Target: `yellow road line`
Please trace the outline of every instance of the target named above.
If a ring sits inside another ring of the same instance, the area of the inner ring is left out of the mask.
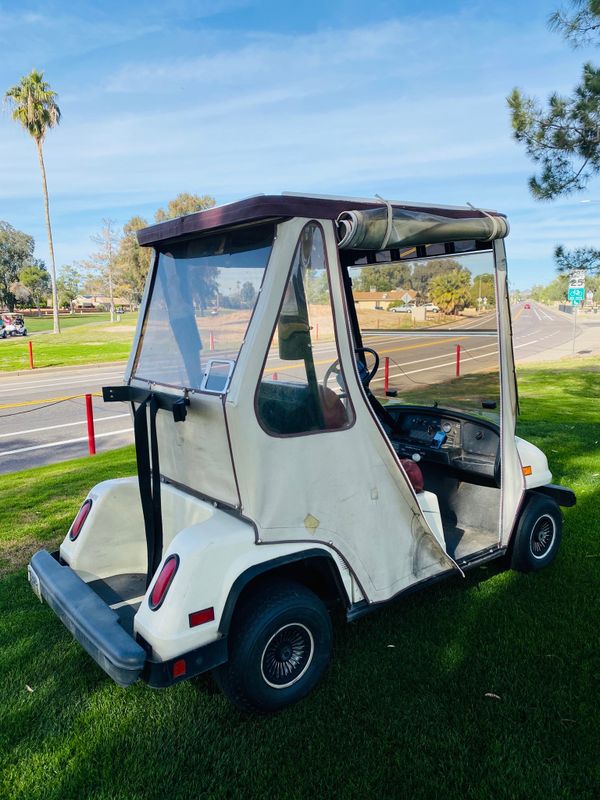
[[[436,344],[461,341],[467,337],[461,336],[463,337],[455,337],[435,340],[431,342],[409,345],[376,351],[380,354],[383,354],[420,348],[433,346]],[[443,353],[440,357],[446,357]]]
[[[519,319],[519,318],[522,314],[524,311],[524,306],[522,306],[512,318],[513,323],[514,322]]]
[[[86,392],[83,394],[72,395],[61,397],[56,397],[37,400],[24,401],[16,403],[6,404],[1,404],[0,409],[4,409],[36,405],[43,405],[49,403],[54,403],[85,397]],[[96,397],[100,397],[101,393],[89,393]]]
[[[400,347],[396,347],[377,351],[380,355],[389,353],[427,347],[435,346],[436,344],[461,341],[467,337],[462,336],[442,339],[435,339],[434,341],[419,344],[407,345]],[[276,372],[295,369],[299,366],[296,364],[279,366],[277,365],[268,367],[269,372],[273,371]],[[315,366],[329,364],[333,363],[330,358],[326,360],[319,360],[314,362]],[[440,359],[448,356],[445,354],[440,354]]]

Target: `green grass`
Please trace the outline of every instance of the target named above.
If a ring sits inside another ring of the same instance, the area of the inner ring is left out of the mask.
[[[0,478],[1,539],[10,551],[21,546],[21,555],[2,562],[10,571],[0,582],[0,795],[8,800],[194,798],[466,798],[523,798],[591,800],[600,796],[600,535],[600,364],[598,360],[527,367],[520,374],[522,417],[518,432],[546,449],[556,480],[576,489],[578,506],[566,510],[563,544],[554,566],[534,576],[483,569],[414,595],[352,625],[336,620],[334,659],[324,683],[308,700],[273,717],[255,718],[241,715],[213,690],[209,679],[198,679],[158,692],[140,683],[126,690],[114,685],[75,642],[46,606],[40,605],[27,587],[24,565],[29,554],[24,542],[58,543],[89,486],[105,477],[133,471],[132,448]]]
[[[41,547],[55,549],[63,538],[73,519],[75,513],[91,486],[103,480],[135,474],[136,470],[134,448],[130,446],[94,456],[18,472],[10,475],[0,476],[0,518],[2,525],[0,536],[0,577],[27,562],[32,554]]]
[[[110,322],[110,313],[105,312],[99,313],[76,313],[72,315],[60,315],[60,321],[61,331],[73,327]],[[31,316],[24,317],[25,325],[29,333],[36,333],[42,331],[53,331],[53,320],[52,316],[48,315],[43,317]],[[123,318],[124,323],[130,318],[137,315],[127,314]]]
[[[127,314],[121,323],[110,323],[108,315],[90,315],[81,318],[75,318],[63,321],[71,323],[70,328],[66,323],[60,335],[47,334],[26,338],[18,337],[0,340],[0,372],[29,369],[29,342],[33,342],[34,364],[36,368],[88,364],[127,359],[131,349],[137,316],[133,314]],[[49,320],[34,320],[40,324],[51,325]]]

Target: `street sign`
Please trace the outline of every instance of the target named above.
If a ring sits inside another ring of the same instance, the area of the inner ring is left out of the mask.
[[[582,304],[584,299],[585,291],[584,286],[580,287],[569,287],[568,292],[568,299],[571,304],[576,305]]]
[[[582,269],[571,270],[569,278],[568,300],[574,305],[578,305],[583,304],[585,296],[585,277],[586,271]]]
[[[586,270],[582,269],[575,269],[577,270],[572,270],[569,276],[569,288],[582,288],[585,286],[585,282]]]

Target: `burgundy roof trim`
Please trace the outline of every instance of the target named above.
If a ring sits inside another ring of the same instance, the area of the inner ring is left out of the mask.
[[[300,217],[335,220],[342,211],[359,210],[381,207],[381,202],[358,202],[351,199],[334,199],[281,195],[262,195],[202,211],[156,224],[140,230],[137,234],[139,244],[143,246],[152,246],[162,242],[226,226],[270,219],[293,217]],[[434,214],[456,219],[485,216],[482,212],[469,208],[451,208],[415,206],[408,204],[393,203],[394,207]]]

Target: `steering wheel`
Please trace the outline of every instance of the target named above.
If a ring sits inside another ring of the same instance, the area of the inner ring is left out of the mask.
[[[363,386],[367,389],[371,381],[377,372],[380,364],[380,358],[378,354],[374,349],[367,347],[354,348],[354,352],[358,355],[361,353],[370,353],[374,358],[374,365],[370,371],[368,371],[366,375],[361,374],[361,370],[359,368],[359,372]]]
[[[374,357],[375,361],[373,368],[367,373],[364,376],[359,368],[359,374],[363,385],[366,389],[379,368],[380,360],[379,356],[374,349],[365,347],[354,348],[355,355],[362,353],[369,353]],[[323,379],[323,385],[325,388],[333,375],[337,379],[341,372],[340,368],[339,359],[336,359],[327,370]],[[340,396],[345,397],[348,395],[344,392]],[[364,371],[366,372],[366,367]]]

